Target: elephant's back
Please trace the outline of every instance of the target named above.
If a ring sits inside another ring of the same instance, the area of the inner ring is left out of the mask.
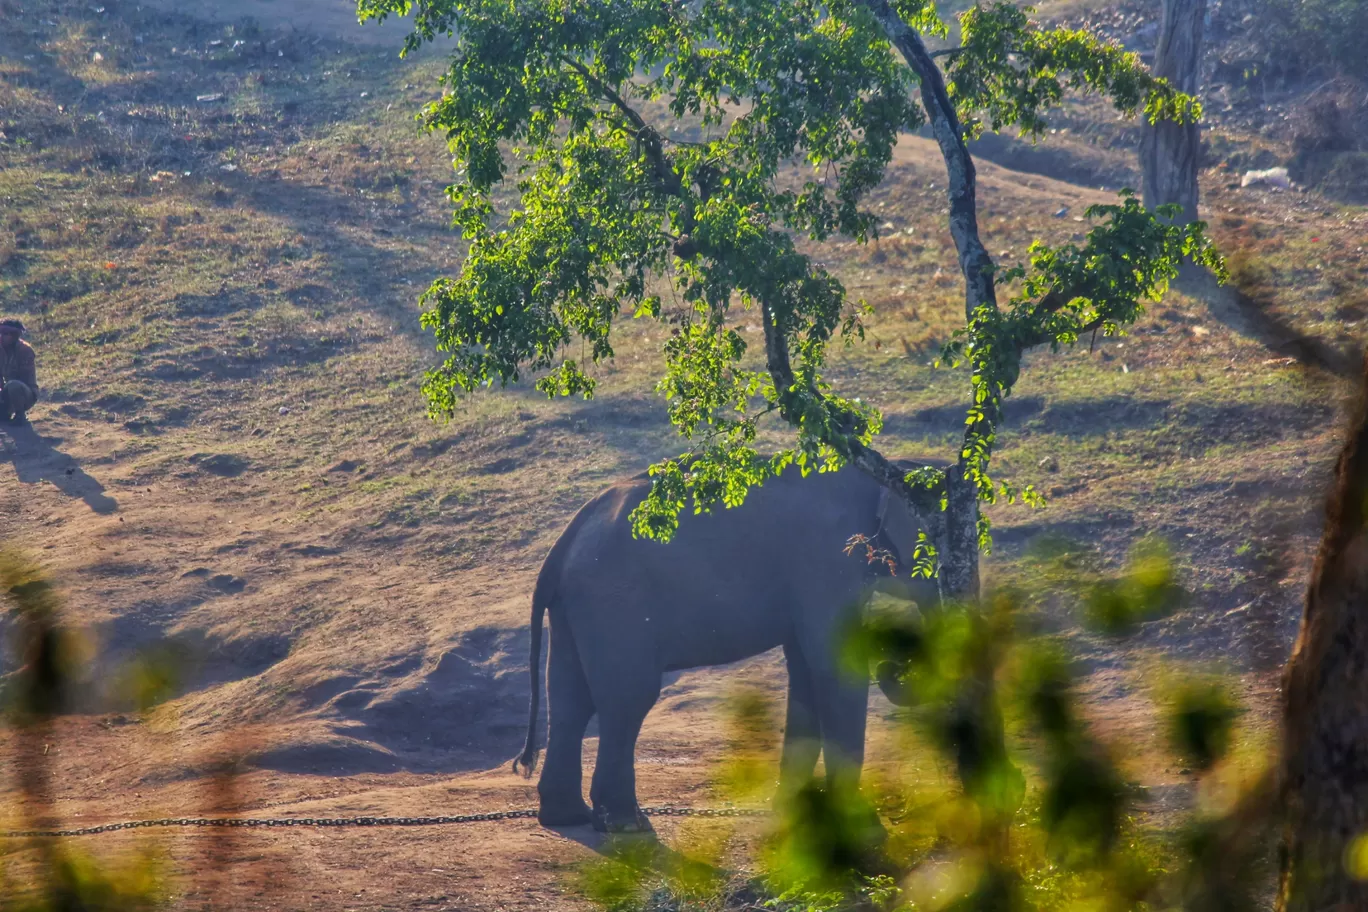
[[[644,474],[622,480],[606,488],[580,508],[561,533],[544,562],[539,583],[553,589],[560,589],[560,580],[573,573],[583,571],[585,565],[601,564],[604,551],[612,548],[612,539],[624,530],[630,535],[630,511],[644,499],[650,488],[650,478]]]
[[[581,509],[554,547],[538,586],[556,594],[548,602],[571,627],[582,655],[645,648],[660,669],[722,664],[757,654],[782,643],[795,623],[828,627],[855,600],[864,582],[864,562],[844,554],[845,541],[855,533],[868,532],[877,490],[854,471],[804,478],[792,470],[751,491],[743,505],[698,516],[686,509],[674,539],[668,544],[631,536],[630,512],[649,494],[650,478],[629,478],[604,490]]]
[[[868,527],[878,489],[876,483],[849,467],[839,472],[811,474],[805,478],[793,468],[751,490],[743,504],[728,509],[720,505],[707,514],[694,514],[688,506],[681,515],[678,533],[669,544],[632,536],[630,513],[648,496],[652,481],[645,473],[613,483],[584,505],[565,529],[552,552],[561,551],[560,574],[563,578],[646,575],[656,584],[696,565],[725,569],[742,560],[753,567],[778,568],[800,575],[805,565],[815,573],[833,572],[833,567],[858,564],[842,555],[846,540],[855,533],[873,534],[876,530]],[[815,563],[809,557],[825,557]]]

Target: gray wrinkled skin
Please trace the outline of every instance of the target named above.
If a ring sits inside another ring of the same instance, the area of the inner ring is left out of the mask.
[[[556,543],[541,570],[533,600],[533,700],[527,747],[515,764],[529,773],[536,759],[536,726],[542,613],[549,614],[550,644],[547,672],[549,741],[539,784],[541,822],[546,825],[593,824],[608,831],[645,829],[635,791],[634,748],[644,717],[658,699],[664,672],[730,663],[782,646],[789,673],[788,705],[780,775],[781,787],[807,780],[823,752],[829,777],[858,781],[864,749],[869,680],[843,669],[836,653],[841,635],[858,617],[876,587],[927,606],[937,599],[934,582],[883,579],[862,548],[844,554],[850,536],[880,534],[877,544],[897,554],[905,578],[918,527],[907,508],[861,472],[849,469],[802,478],[795,469],[751,492],[742,506],[705,515],[684,514],[676,539],[667,544],[632,537],[628,515],[650,489],[645,475],[610,487],[582,508]],[[581,748],[586,726],[598,714],[600,743],[587,806],[582,797]]]

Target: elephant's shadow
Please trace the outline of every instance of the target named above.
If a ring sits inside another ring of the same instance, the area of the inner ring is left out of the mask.
[[[331,726],[339,739],[282,746],[265,751],[255,760],[259,766],[289,772],[311,772],[325,769],[340,774],[401,770],[421,772],[464,772],[504,767],[518,751],[526,738],[529,683],[527,664],[530,642],[529,629],[481,626],[460,634],[432,664],[419,649],[366,676],[343,672],[314,684],[301,696],[309,706],[331,716]],[[538,722],[538,739],[545,746],[548,704],[543,693]],[[661,685],[672,685],[684,672],[667,672]],[[591,720],[585,737],[598,737],[598,718]]]

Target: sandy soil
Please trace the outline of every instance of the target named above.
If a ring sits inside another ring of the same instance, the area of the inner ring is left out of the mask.
[[[44,742],[55,784],[52,818],[72,827],[126,819],[228,813],[255,816],[423,815],[481,813],[535,806],[535,783],[512,774],[507,765],[522,740],[526,709],[526,608],[536,566],[529,562],[436,576],[389,555],[349,550],[313,557],[327,531],[274,529],[268,501],[249,489],[220,502],[206,477],[134,489],[113,452],[117,436],[45,409],[32,427],[0,429],[0,445],[14,475],[0,487],[0,537],[36,552],[53,568],[69,604],[110,606],[106,624],[92,623],[90,635],[131,650],[142,638],[120,626],[137,622],[165,631],[147,611],[121,612],[150,575],[158,579],[161,611],[212,611],[218,599],[275,600],[296,604],[320,597],[344,599],[364,614],[318,651],[278,646],[270,633],[254,639],[238,630],[219,643],[210,628],[197,661],[199,679],[230,680],[143,719],[132,713],[65,716]],[[532,908],[565,903],[562,889],[574,861],[592,856],[602,842],[587,828],[556,833],[521,820],[408,830],[171,831],[84,837],[77,846],[109,860],[150,844],[167,857],[179,908],[197,908],[209,890],[217,907],[265,909]],[[784,670],[769,655],[737,668],[687,674],[671,683],[646,727],[638,753],[642,802],[706,805],[713,760],[723,752],[723,736],[716,709],[733,687],[750,686],[781,694]],[[284,721],[223,726],[215,717],[236,711],[232,680],[292,659],[320,678],[312,712],[274,714]],[[325,675],[326,653],[355,647],[357,637],[386,640],[402,657],[398,667],[372,681]],[[374,685],[373,710],[340,724],[327,697],[363,693]],[[423,670],[422,646],[439,628],[448,615],[454,645]],[[230,785],[214,774],[226,760],[238,761]],[[10,731],[1,750],[15,752],[19,735]],[[591,770],[595,739],[586,741],[586,771]],[[180,605],[164,594],[188,586]],[[659,830],[668,840],[677,825],[665,820]],[[413,743],[418,731],[440,743]]]
[[[112,432],[46,411],[31,428],[0,431],[0,442],[17,480],[0,486],[0,536],[37,550],[54,568],[71,603],[111,606],[106,623],[91,630],[130,650],[144,638],[122,625],[144,624],[148,634],[199,629],[200,677],[184,698],[144,720],[131,713],[67,716],[50,737],[56,818],[68,826],[124,819],[226,813],[256,816],[420,815],[482,813],[535,806],[535,786],[507,769],[525,730],[527,610],[536,564],[550,537],[497,561],[466,571],[440,572],[405,554],[329,548],[327,528],[281,527],[272,520],[271,495],[249,479],[187,478],[138,487],[112,453],[119,445]],[[593,857],[603,844],[588,828],[550,832],[525,819],[420,829],[179,831],[87,837],[77,843],[107,860],[150,844],[168,859],[177,908],[200,908],[207,899],[226,909],[529,909],[582,903],[566,892],[576,862]],[[722,704],[735,688],[750,687],[781,698],[785,674],[777,656],[764,656],[735,668],[690,672],[670,684],[644,730],[638,753],[639,789],[644,804],[706,805],[725,738]],[[355,614],[326,631],[327,642],[298,643],[269,630],[217,633],[211,618],[231,609],[235,599],[245,614],[262,602],[279,602],[285,614],[324,602],[346,603]],[[1104,732],[1127,741],[1144,742],[1153,725],[1152,709],[1119,671],[1103,669],[1086,686]],[[298,681],[301,700],[263,711],[237,703],[242,683],[267,668]],[[1181,808],[1190,795],[1184,772],[1161,764],[1144,775],[1160,812]],[[365,638],[368,652],[393,650],[393,668],[348,671],[344,654]],[[872,711],[873,765],[887,764],[888,705],[876,697]],[[1249,681],[1255,704],[1268,705],[1273,691],[1267,675]],[[678,824],[662,820],[658,829],[667,844],[678,844]],[[229,785],[213,774],[226,759],[239,762]],[[158,580],[158,598],[139,600],[149,578]],[[266,722],[233,724],[235,714],[266,716]],[[592,769],[593,738],[586,741],[586,770]],[[156,612],[182,612],[175,624]],[[11,731],[3,750],[17,747]]]

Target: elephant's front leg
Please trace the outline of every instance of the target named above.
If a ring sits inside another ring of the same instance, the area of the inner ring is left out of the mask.
[[[822,688],[823,675],[816,676],[820,723],[822,727],[822,748],[829,791],[843,801],[855,802],[865,819],[867,846],[872,849],[886,839],[886,832],[875,811],[859,793],[862,768],[864,759],[869,687],[867,682],[853,682],[834,668],[828,677],[829,687]]]
[[[853,791],[859,787],[864,756],[868,707],[868,685],[858,686],[834,669],[829,674],[815,676],[816,699],[821,730],[822,750],[828,783],[833,790]]]
[[[634,761],[635,747],[644,719],[658,698],[661,684],[660,672],[639,657],[623,656],[612,671],[611,680],[590,679],[599,720],[599,741],[596,764],[590,787],[590,796],[595,828],[607,832],[650,831],[650,824],[641,813],[637,800]]]
[[[810,781],[821,749],[821,735],[815,691],[810,668],[796,643],[785,643],[784,650],[789,682],[787,698],[786,719],[780,766],[779,794],[788,794]]]

